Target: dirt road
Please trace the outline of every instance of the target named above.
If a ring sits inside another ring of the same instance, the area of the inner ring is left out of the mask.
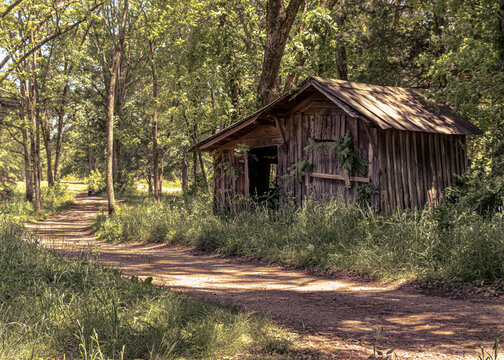
[[[302,334],[300,342],[301,346],[313,347],[335,359],[363,359],[369,356],[376,327],[383,327],[383,334],[378,346],[382,348],[395,347],[401,359],[475,359],[474,344],[483,339],[488,348],[499,330],[504,330],[504,307],[502,299],[464,301],[424,295],[416,292],[399,290],[396,286],[386,286],[343,279],[332,279],[312,276],[302,271],[295,271],[273,266],[258,265],[251,261],[198,253],[193,250],[177,246],[146,243],[112,244],[96,240],[88,230],[97,212],[106,207],[106,199],[97,197],[78,197],[75,206],[68,211],[57,216],[30,226],[39,236],[43,245],[73,258],[92,253],[104,265],[120,269],[127,276],[153,277],[155,283],[164,285],[192,296],[265,313],[279,323]]]

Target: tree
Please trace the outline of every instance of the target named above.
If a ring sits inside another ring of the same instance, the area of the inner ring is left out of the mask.
[[[279,74],[285,47],[288,39],[288,36],[303,0],[291,0],[287,8],[285,7],[284,0],[268,0],[267,4],[266,25],[267,39],[265,48],[261,75],[258,87],[262,104],[265,105],[277,98],[279,96],[280,88]]]
[[[108,212],[111,214],[115,212],[115,197],[114,192],[113,169],[114,143],[114,115],[115,105],[116,83],[121,61],[121,56],[123,51],[125,36],[125,31],[127,23],[129,7],[129,0],[125,0],[124,3],[120,26],[118,32],[118,37],[110,71],[110,79],[108,88],[107,107],[107,162],[106,179],[108,203]]]

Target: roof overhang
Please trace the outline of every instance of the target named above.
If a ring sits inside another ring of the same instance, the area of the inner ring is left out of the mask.
[[[432,105],[427,102],[425,96],[416,90],[404,88],[370,85],[316,77],[312,77],[305,81],[296,88],[243,119],[190,147],[188,151],[211,151],[228,142],[236,139],[262,125],[270,119],[272,125],[274,125],[270,115],[285,117],[296,111],[316,93],[320,94],[335,104],[350,117],[362,119],[368,127],[376,127],[384,130],[389,129],[457,135],[482,134],[481,130],[474,125],[468,120],[452,112],[446,105]]]

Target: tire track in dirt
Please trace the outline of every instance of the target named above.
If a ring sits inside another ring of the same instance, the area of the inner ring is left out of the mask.
[[[88,230],[98,211],[106,208],[106,199],[99,197],[89,197],[79,196],[71,209],[55,217],[27,226],[37,234],[43,246],[73,258],[94,257],[103,265],[120,269],[125,276],[153,277],[155,283],[195,297],[266,314],[280,324],[301,332],[300,345],[316,349],[320,355],[338,359],[363,359],[369,356],[377,326],[384,329],[378,346],[382,348],[396,348],[401,359],[475,359],[474,344],[482,339],[489,349],[494,338],[504,327],[504,308],[502,299],[466,301],[424,295],[416,292],[399,290],[396,286],[385,286],[345,279],[331,279],[313,276],[301,271],[289,270],[281,267],[258,264],[244,259],[197,253],[192,249],[172,245],[143,243],[113,244],[98,240]]]

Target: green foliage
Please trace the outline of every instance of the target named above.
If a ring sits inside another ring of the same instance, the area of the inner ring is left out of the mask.
[[[314,168],[314,164],[310,161],[306,159],[302,159],[296,163],[292,164],[288,169],[287,173],[282,176],[285,181],[287,187],[291,186],[296,187],[301,184],[302,180],[304,174],[312,173]]]
[[[491,352],[485,349],[482,342],[476,345],[480,352],[476,360],[499,360],[500,358],[499,353],[500,337],[502,336],[499,336],[495,338],[492,350]]]
[[[101,173],[98,169],[92,171],[91,172],[87,179],[87,186],[89,195],[96,195],[103,194],[106,190],[106,182],[105,175]]]
[[[8,199],[0,200],[0,216],[7,216],[12,219],[27,221],[33,220],[37,218],[43,217],[61,212],[71,207],[75,200],[73,193],[67,190],[67,187],[63,184],[58,182],[52,187],[47,187],[42,190],[42,197],[43,213],[38,215],[34,213],[33,205],[25,199],[25,195],[13,189]]]
[[[357,195],[355,200],[357,204],[358,204],[362,206],[368,206],[370,202],[371,196],[371,195],[376,194],[380,193],[379,192],[378,188],[374,185],[366,183],[354,183],[353,186],[357,191]]]
[[[371,211],[355,205],[347,206],[338,201],[328,202],[307,201],[300,209],[292,204],[285,204],[274,210],[264,207],[254,207],[233,216],[214,216],[209,201],[175,197],[165,198],[161,207],[157,207],[151,199],[132,205],[121,205],[117,214],[109,217],[101,216],[94,225],[100,237],[113,241],[133,241],[144,240],[182,243],[221,253],[242,255],[295,267],[307,267],[326,272],[349,271],[380,278],[403,278],[452,284],[466,284],[501,289],[504,283],[504,219],[502,215],[485,218],[456,208],[441,207],[421,212],[398,212],[387,218],[375,214]]]
[[[353,140],[349,131],[347,131],[343,137],[339,137],[335,139],[334,143],[330,145],[329,152],[336,151],[336,158],[341,169],[348,170],[349,174],[354,175],[358,173],[358,172],[362,173],[362,167],[368,166],[369,164],[367,159],[359,158],[355,152],[354,147]]]
[[[0,357],[4,359],[49,358],[96,359],[117,359],[158,358],[169,359],[192,358],[220,358],[231,357],[246,350],[265,351],[269,350],[268,344],[283,336],[281,332],[262,318],[201,302],[153,285],[151,279],[123,278],[119,271],[105,269],[86,261],[71,262],[41,248],[23,233],[22,226],[0,215],[0,264],[1,270],[0,302],[2,310],[0,316]]]
[[[75,200],[73,192],[68,191],[67,187],[64,183],[56,182],[53,186],[45,188],[42,192],[42,198],[43,210],[52,214],[61,212],[70,208],[73,204]]]

